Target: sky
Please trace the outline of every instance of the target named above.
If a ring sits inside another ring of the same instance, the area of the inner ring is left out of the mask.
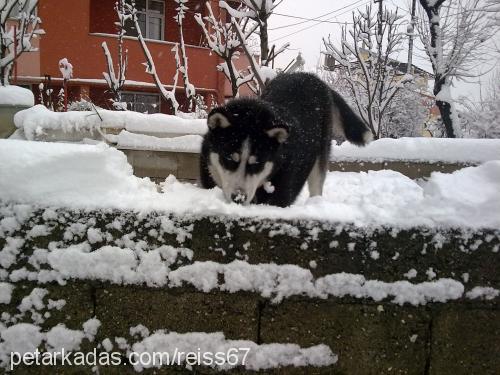
[[[358,8],[364,9],[370,0],[283,0],[269,20],[269,30],[270,42],[278,47],[287,42],[291,43],[290,49],[277,58],[277,67],[285,67],[300,51],[306,62],[306,70],[315,70],[320,58],[320,51],[324,50],[322,38],[326,38],[330,35],[335,44],[339,44],[341,27],[344,22],[352,22],[352,11]],[[478,71],[491,72],[481,77],[482,89],[478,83],[479,79],[475,78],[470,82],[455,82],[452,92],[453,97],[466,96],[475,101],[479,101],[481,93],[485,91],[492,76],[492,67],[500,65],[499,54],[495,58],[491,58],[487,63],[478,66]],[[404,20],[410,20],[410,12],[411,4],[410,0],[384,0],[384,4],[390,9],[399,9],[398,13],[404,16]],[[417,38],[413,58],[413,64],[432,73],[431,65]],[[405,37],[405,44],[402,51],[393,57],[403,62],[407,62],[407,37]],[[294,17],[317,18],[322,15],[326,16],[319,18],[325,22],[310,22]],[[495,36],[496,43],[500,46],[500,33]],[[402,31],[407,31],[404,25]]]

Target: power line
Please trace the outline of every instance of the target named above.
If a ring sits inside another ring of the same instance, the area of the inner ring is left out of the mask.
[[[286,25],[268,29],[271,30],[276,30],[289,27],[295,26],[309,22],[313,21],[317,21],[319,23],[328,23],[337,24],[342,22],[331,21],[325,20],[321,20],[319,19],[334,13],[335,13],[344,9],[352,6],[363,1],[364,0],[358,0],[353,3],[326,13],[319,16],[313,18],[309,18],[279,13],[273,12],[273,15],[281,16],[284,17],[304,20],[304,21]]]
[[[283,39],[314,27],[322,23],[322,21],[328,21],[341,15],[353,10],[354,9],[350,9],[350,10],[345,11],[327,19],[328,20],[322,20],[318,21],[318,20],[311,19],[311,21],[316,22],[315,24],[309,26],[296,31],[283,36],[276,38],[270,42],[274,42]],[[364,3],[357,6],[357,8],[363,5],[370,3],[371,0],[367,1],[364,2]],[[352,4],[351,4],[347,6],[351,6],[363,0],[359,0]],[[345,24],[348,22],[337,22],[340,24]],[[346,7],[342,8],[343,9]]]

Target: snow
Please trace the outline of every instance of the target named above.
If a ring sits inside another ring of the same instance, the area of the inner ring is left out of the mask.
[[[181,333],[160,330],[138,342],[134,343],[130,349],[140,357],[142,353],[163,353],[164,360],[170,359],[170,363],[187,363],[186,353],[200,353],[198,358],[205,358],[216,353],[232,353],[233,357],[225,356],[228,362],[224,363],[213,362],[218,369],[227,370],[241,365],[246,369],[255,371],[286,366],[292,366],[296,367],[303,366],[328,366],[336,363],[338,359],[328,346],[322,344],[306,348],[302,348],[295,344],[263,344],[259,345],[251,341],[245,340],[227,340],[222,332],[208,333],[199,332]],[[155,365],[151,363],[139,363],[133,366],[136,371],[141,371],[145,368],[150,368]],[[244,353],[248,353],[244,361],[243,359]],[[242,350],[241,348],[250,350]],[[238,349],[235,353],[234,349]]]
[[[472,299],[483,298],[487,300],[491,300],[498,297],[500,294],[500,290],[490,287],[474,287],[473,289],[466,293],[466,297],[470,299]]]
[[[70,80],[73,76],[73,65],[69,62],[67,58],[64,58],[59,61],[59,69],[61,73],[64,80]]]
[[[121,149],[137,149],[144,150],[167,151],[177,152],[200,153],[201,145],[203,138],[199,135],[188,135],[170,138],[162,138],[140,134],[133,133],[123,130],[117,135],[117,147]]]
[[[10,366],[11,352],[19,353],[21,356],[26,353],[35,353],[45,341],[45,349],[50,352],[57,352],[61,353],[62,347],[67,352],[79,349],[83,339],[93,340],[97,331],[87,332],[84,327],[90,325],[97,328],[101,323],[96,319],[91,319],[83,324],[84,331],[68,329],[64,324],[60,324],[44,332],[41,331],[41,327],[37,325],[29,323],[21,323],[15,324],[0,330],[0,337],[3,341],[0,341],[0,367],[8,368]]]
[[[102,203],[116,195],[120,196],[127,195],[131,198],[135,194],[148,191],[157,191],[153,184],[145,180],[138,179],[132,175],[132,169],[123,153],[104,145],[95,146],[21,141],[2,141],[0,148],[1,160],[5,160],[4,155],[11,154],[9,160],[13,164],[3,163],[0,167],[0,190],[1,198],[7,200],[16,200],[20,197],[37,200],[41,202],[58,202],[60,197],[82,203],[83,193],[89,200],[96,199]]]
[[[14,287],[12,284],[4,282],[0,282],[0,304],[9,304],[11,300],[12,293],[14,289]]]
[[[31,90],[26,89],[18,86],[9,85],[9,86],[0,86],[0,105],[18,105],[30,107],[34,106],[34,96]]]
[[[123,153],[105,145],[89,145],[0,140],[0,200],[60,207],[89,208],[111,208],[130,209],[145,212],[158,210],[183,215],[220,215],[234,217],[255,217],[275,219],[314,219],[332,222],[349,222],[359,226],[372,225],[386,225],[402,228],[421,226],[437,227],[500,228],[500,161],[491,161],[476,167],[469,167],[450,174],[434,172],[428,181],[414,181],[397,172],[386,170],[357,173],[332,172],[327,175],[323,197],[308,198],[306,189],[299,197],[296,203],[287,208],[258,205],[243,206],[225,201],[219,188],[205,190],[189,183],[181,183],[171,176],[161,185],[161,192],[151,181],[133,176],[132,169]],[[18,245],[10,243],[12,253]],[[7,227],[16,224],[7,222]]]
[[[348,142],[343,143],[339,146],[333,145],[331,160],[336,162],[347,161],[369,161],[373,162],[382,161],[412,161],[433,162],[438,161],[452,163],[480,163],[492,160],[500,160],[500,139],[458,139],[436,138],[401,138],[397,139],[387,138],[383,138],[374,141],[364,147],[358,147],[353,145]]]
[[[202,135],[207,131],[206,120],[184,119],[176,116],[161,114],[144,114],[132,111],[112,111],[100,109],[93,111],[83,111],[53,112],[42,105],[38,105],[19,112],[15,116],[14,121],[17,128],[23,129],[26,139],[33,140],[42,135],[48,130],[60,130],[64,132],[96,131],[100,128],[110,128],[125,129],[131,132],[156,134],[165,136],[165,134],[195,134]]]
[[[27,280],[43,283],[58,281],[61,285],[70,280],[89,280],[108,281],[118,285],[145,284],[151,287],[168,287],[173,288],[188,285],[206,293],[217,290],[233,293],[241,291],[257,293],[275,303],[293,296],[307,296],[312,298],[343,297],[347,296],[378,301],[390,298],[393,303],[419,305],[429,302],[444,302],[461,298],[464,292],[464,285],[458,281],[446,278],[414,284],[407,281],[386,282],[366,279],[363,275],[344,273],[331,274],[315,279],[310,270],[295,265],[259,264],[250,264],[246,261],[236,260],[226,264],[216,263],[211,261],[199,262],[180,266],[173,270],[170,268],[182,257],[190,258],[187,252],[167,246],[145,251],[140,248],[105,246],[91,252],[89,246],[83,243],[49,250],[39,250],[30,257],[29,263],[33,265],[33,271],[29,271],[24,268],[12,271],[10,275],[11,281],[16,282]],[[42,300],[48,292],[41,288],[35,288],[30,295],[24,298],[18,309],[23,312],[34,310],[40,310],[45,306]],[[135,327],[134,332],[142,332]]]

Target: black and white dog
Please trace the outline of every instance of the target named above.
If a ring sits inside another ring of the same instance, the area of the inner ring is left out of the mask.
[[[222,189],[226,200],[244,204],[261,203],[284,207],[293,203],[307,180],[311,196],[322,195],[323,185],[328,167],[332,132],[337,132],[354,144],[364,145],[371,140],[371,133],[361,119],[353,112],[342,98],[315,75],[307,73],[280,74],[267,85],[260,99],[233,99],[224,106],[213,109],[208,116],[207,123],[209,129],[203,140],[200,162],[200,171],[201,183],[204,188],[212,188],[217,185]]]

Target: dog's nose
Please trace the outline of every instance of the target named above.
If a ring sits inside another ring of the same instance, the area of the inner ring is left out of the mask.
[[[236,203],[242,203],[246,201],[247,197],[243,192],[239,191],[236,192],[231,194],[231,200]]]

